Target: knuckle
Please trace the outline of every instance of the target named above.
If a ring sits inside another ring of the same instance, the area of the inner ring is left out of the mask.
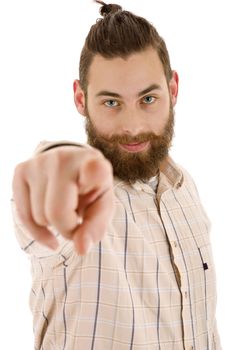
[[[13,183],[17,181],[21,181],[23,180],[30,181],[30,179],[34,179],[36,175],[41,174],[42,164],[42,162],[40,158],[38,157],[34,157],[36,158],[32,158],[24,162],[20,163],[15,167],[13,179]]]
[[[48,164],[48,167],[53,167],[54,170],[59,172],[65,170],[63,169],[75,161],[74,160],[77,158],[77,151],[79,155],[80,154],[82,149],[74,146],[69,146],[65,147],[60,147],[57,149],[53,149],[47,152],[48,154],[46,158],[46,164]]]
[[[93,147],[92,153],[93,151],[93,156],[97,158],[98,159],[105,159],[101,151],[97,149],[94,149]]]
[[[55,169],[56,172],[57,168],[61,167],[63,162],[65,162],[66,158],[63,151],[61,150],[55,149],[50,150],[52,151],[48,151],[43,154],[40,160],[42,160],[38,162],[39,165],[43,165],[44,167],[49,169],[51,167]]]
[[[14,174],[13,178],[15,182],[16,179],[22,178],[24,177],[26,166],[27,168],[27,162],[25,162],[21,163],[17,164],[17,165],[14,170]]]
[[[69,161],[71,157],[71,153],[69,149],[64,147],[60,147],[60,149],[54,149],[53,153],[52,151],[51,153],[51,157],[54,163],[58,165],[61,165],[68,162]]]
[[[94,173],[96,177],[96,175],[101,175],[99,176],[105,175],[105,176],[112,173],[112,168],[110,162],[104,158],[99,158],[97,159],[90,159],[87,163],[86,165],[89,171]]]
[[[89,149],[82,148],[82,150],[84,157],[83,156],[84,161],[89,162],[87,161],[93,160],[100,161],[106,159],[101,151],[93,147]]]
[[[49,168],[51,167],[56,168],[63,164],[63,163],[67,161],[68,156],[68,152],[64,151],[64,147],[59,147],[58,149],[54,148],[56,149],[49,150],[43,153],[38,154],[38,155],[31,159],[31,163],[33,164],[33,167],[37,169],[42,167],[45,168]]]

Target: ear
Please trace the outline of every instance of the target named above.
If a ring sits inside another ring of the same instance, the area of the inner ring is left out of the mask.
[[[175,71],[172,72],[172,77],[169,83],[169,90],[173,107],[176,105],[178,93],[179,81],[178,73]]]
[[[81,88],[80,84],[80,80],[76,80],[73,82],[74,100],[75,104],[78,111],[81,115],[86,116],[85,109],[85,97],[84,92]]]

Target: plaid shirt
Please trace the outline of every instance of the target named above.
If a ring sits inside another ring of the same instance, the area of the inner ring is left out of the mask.
[[[74,252],[72,242],[68,241],[58,234],[60,245],[55,253],[33,240],[19,219],[13,202],[13,213],[17,237],[22,248],[30,257],[32,265],[32,288],[30,296],[30,305],[34,319],[35,349],[48,350],[158,350],[221,350],[215,316],[216,306],[216,278],[210,240],[210,223],[203,208],[193,180],[186,170],[174,163],[169,156],[161,165],[158,173],[156,191],[147,183],[137,182],[132,186],[115,178],[115,214],[105,237],[85,256],[79,256]]]

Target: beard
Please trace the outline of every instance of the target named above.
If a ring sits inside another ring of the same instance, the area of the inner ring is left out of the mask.
[[[172,104],[170,104],[168,120],[161,134],[157,136],[154,132],[142,133],[136,136],[124,135],[119,135],[115,134],[110,137],[99,132],[93,123],[86,107],[86,118],[85,127],[88,139],[88,143],[102,152],[105,157],[111,162],[113,169],[113,174],[120,179],[130,183],[134,183],[138,180],[145,181],[156,175],[160,164],[168,155],[174,133],[174,112]],[[129,152],[122,150],[119,146],[119,144],[142,143],[150,141],[149,149],[139,152]]]

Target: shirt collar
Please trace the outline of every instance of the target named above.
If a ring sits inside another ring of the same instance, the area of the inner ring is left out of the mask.
[[[173,160],[170,156],[168,156],[160,163],[159,170],[159,192],[164,192],[164,190],[169,188],[170,187],[176,188],[177,189],[181,187],[183,182],[183,174],[181,169]],[[148,188],[148,184],[142,183],[141,181],[137,181],[133,184],[128,184],[127,182],[123,181],[116,177],[114,179],[114,187],[123,186],[131,186],[137,190],[138,190],[144,189],[146,185]]]
[[[159,168],[161,173],[163,173],[173,188],[178,188],[182,186],[183,180],[183,173],[180,166],[177,165],[170,156],[167,156],[161,163]]]

